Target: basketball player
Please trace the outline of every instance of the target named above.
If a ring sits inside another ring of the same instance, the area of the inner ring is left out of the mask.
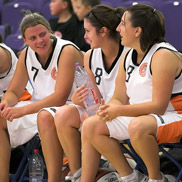
[[[160,172],[160,168],[158,148],[158,144],[164,142],[174,142],[178,141],[182,135],[182,132],[178,126],[182,124],[182,116],[181,112],[182,102],[181,96],[182,90],[182,66],[181,57],[176,49],[164,40],[165,32],[164,16],[159,11],[150,6],[142,4],[139,4],[129,7],[122,17],[121,22],[117,29],[120,33],[122,39],[121,44],[132,48],[125,55],[122,59],[116,81],[116,85],[114,94],[111,100],[105,104],[103,99],[96,116],[90,117],[83,122],[82,131],[82,142],[83,158],[82,177],[81,181],[93,182],[93,176],[96,172],[95,161],[98,157],[99,152],[107,158],[119,173],[121,182],[142,182],[146,181],[153,182],[160,182],[175,181],[174,178],[169,179]],[[122,152],[119,141],[130,138],[133,146],[144,162],[148,171],[148,177],[143,175],[136,170],[131,169]]]
[[[15,73],[11,82],[6,92],[3,96],[0,105],[0,110],[1,114],[0,121],[0,141],[1,145],[0,154],[0,181],[9,182],[9,164],[11,147],[15,147],[23,144],[30,140],[38,131],[37,128],[37,112],[44,107],[47,107],[64,105],[68,99],[71,92],[74,79],[74,65],[77,60],[82,64],[82,52],[72,43],[68,41],[65,41],[54,36],[52,36],[50,26],[47,20],[42,16],[37,13],[28,13],[23,19],[20,25],[21,33],[27,47],[20,54]],[[33,86],[32,101],[17,102],[22,93],[28,81],[29,79]],[[42,143],[43,147],[44,143]]]
[[[114,91],[115,80],[118,70],[121,58],[127,48],[121,45],[120,41],[120,37],[116,29],[120,21],[121,16],[124,12],[124,8],[117,8],[115,9],[109,6],[103,5],[98,5],[93,7],[91,11],[84,17],[85,39],[90,40],[91,49],[84,56],[84,67],[92,79],[98,90],[97,90],[99,101],[102,96],[106,100],[110,100]],[[55,120],[56,128],[58,133],[59,139],[64,149],[65,153],[68,158],[70,168],[72,176],[69,177],[75,182],[80,180],[81,170],[81,140],[80,135],[81,119],[86,115],[86,111],[83,102],[86,97],[88,90],[83,86],[79,87],[73,95],[73,102],[78,105],[69,105],[60,108],[57,112],[55,116]],[[96,161],[97,164],[99,161]]]

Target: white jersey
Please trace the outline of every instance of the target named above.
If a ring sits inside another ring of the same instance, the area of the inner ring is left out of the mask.
[[[149,50],[139,65],[136,64],[136,59],[137,55],[135,50],[131,49],[127,55],[126,56],[124,64],[125,69],[126,73],[126,78],[127,96],[128,94],[130,104],[135,104],[152,101],[152,80],[151,65],[152,57],[157,50],[162,49],[167,49],[172,51],[177,55],[178,55],[177,51],[173,46],[168,43],[162,42],[163,43],[154,44]],[[181,100],[182,90],[182,73],[180,73],[178,77],[175,79],[174,86],[172,91],[171,100],[168,106],[167,111],[178,111],[182,109],[182,102],[180,105],[179,103],[182,99]]]
[[[56,79],[56,75],[58,71],[58,66],[59,58],[61,54],[62,50],[66,45],[70,45],[70,44],[76,47],[77,48],[72,42],[55,37],[52,38],[54,38],[53,49],[51,54],[45,66],[42,66],[38,60],[38,59],[35,52],[29,47],[28,46],[25,61],[30,81],[33,87],[32,99],[36,101],[36,100],[40,100],[48,96],[53,93],[55,89]],[[72,95],[73,90],[77,87],[73,86],[71,93]],[[68,101],[70,98],[69,96]]]
[[[11,64],[8,70],[9,71],[7,71],[4,73],[0,74],[0,98],[1,98],[7,89],[12,78],[14,74],[16,67],[17,62],[17,58],[14,52],[13,51],[13,50],[3,43],[0,43],[0,47],[4,48],[4,49],[8,50],[11,56]]]
[[[19,102],[14,106],[17,107],[22,107],[33,103],[46,97],[54,92],[56,81],[56,74],[58,70],[58,66],[59,58],[64,47],[64,46],[71,45],[75,46],[78,49],[72,42],[60,39],[61,38],[53,37],[54,40],[53,45],[53,49],[47,62],[45,66],[43,67],[39,62],[35,52],[29,47],[27,47],[25,59],[25,62],[30,81],[31,82],[33,87],[32,100],[30,101],[25,101]],[[11,122],[7,121],[8,131],[10,139],[11,147],[15,147],[23,144],[30,140],[38,131],[37,126],[37,113],[33,113],[35,114],[29,114],[19,118],[15,119]]]
[[[89,62],[90,69],[91,69],[95,76],[96,82],[100,92],[105,101],[106,102],[110,100],[113,95],[115,87],[115,80],[118,73],[119,66],[121,59],[121,58],[127,49],[126,47],[120,46],[120,48],[117,56],[108,70],[105,65],[101,48],[99,48],[92,50]]]

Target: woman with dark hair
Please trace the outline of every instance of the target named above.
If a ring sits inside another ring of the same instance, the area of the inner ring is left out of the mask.
[[[121,36],[121,41],[122,45],[132,48],[123,56],[116,81],[114,94],[111,100],[105,104],[103,99],[96,116],[90,117],[85,120],[82,127],[82,149],[83,153],[82,162],[82,176],[81,181],[93,182],[97,167],[95,163],[100,153],[113,164],[111,165],[119,172],[121,182],[172,182],[176,180],[171,176],[164,176],[160,171],[158,144],[165,142],[174,142],[179,141],[182,135],[181,125],[182,123],[182,73],[182,59],[181,55],[173,46],[166,42],[164,38],[165,34],[165,25],[163,15],[157,10],[150,6],[142,4],[138,4],[130,7],[126,10],[117,29]],[[136,170],[133,170],[127,162],[122,152],[121,147],[119,142],[126,139],[130,139],[134,148],[143,160],[148,170],[148,177]]]
[[[121,57],[127,48],[122,46],[120,42],[120,34],[116,31],[116,27],[119,25],[120,19],[125,10],[125,9],[121,7],[116,9],[109,6],[103,5],[97,5],[85,16],[84,21],[85,35],[85,39],[88,39],[90,42],[91,49],[85,53],[84,58],[84,67],[90,76],[92,80],[95,85],[98,95],[100,101],[101,96],[106,100],[110,100],[111,96],[113,95],[115,79],[117,74]],[[55,123],[59,140],[61,144],[68,159],[73,181],[80,181],[81,169],[81,147],[80,128],[82,123],[81,120],[82,117],[87,115],[83,102],[86,98],[88,91],[84,85],[75,91],[73,95],[72,100],[75,105],[69,105],[62,107],[56,112],[55,119]]]

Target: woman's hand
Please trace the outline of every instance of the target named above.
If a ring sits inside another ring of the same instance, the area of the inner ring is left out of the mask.
[[[3,100],[0,104],[0,114],[8,105],[8,104],[6,100]]]
[[[110,104],[105,104],[105,103],[104,99],[101,99],[101,104],[98,111],[97,110],[97,114],[101,120],[106,121],[110,121],[117,117],[116,112],[116,107],[118,107],[118,105]]]
[[[82,86],[76,89],[72,96],[72,102],[77,105],[79,105],[83,107],[84,107],[83,101],[86,100],[86,99],[88,95],[88,88],[86,88],[83,84]]]
[[[3,117],[7,120],[9,121],[13,121],[13,119],[22,117],[23,115],[24,117],[23,108],[21,107],[5,107],[1,112],[1,117]]]

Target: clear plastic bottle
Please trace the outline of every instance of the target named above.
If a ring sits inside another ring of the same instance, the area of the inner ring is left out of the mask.
[[[76,63],[75,66],[75,78],[76,86],[79,87],[82,85],[85,85],[88,90],[89,93],[86,100],[85,99],[84,104],[87,110],[88,115],[90,116],[95,115],[98,109],[100,104],[98,98],[92,81],[88,74],[82,66],[80,66],[80,63]]]
[[[39,150],[38,149],[34,149],[34,152],[31,158],[30,157],[29,166],[29,182],[41,182],[43,181],[44,171],[44,165],[43,160],[39,153]]]

